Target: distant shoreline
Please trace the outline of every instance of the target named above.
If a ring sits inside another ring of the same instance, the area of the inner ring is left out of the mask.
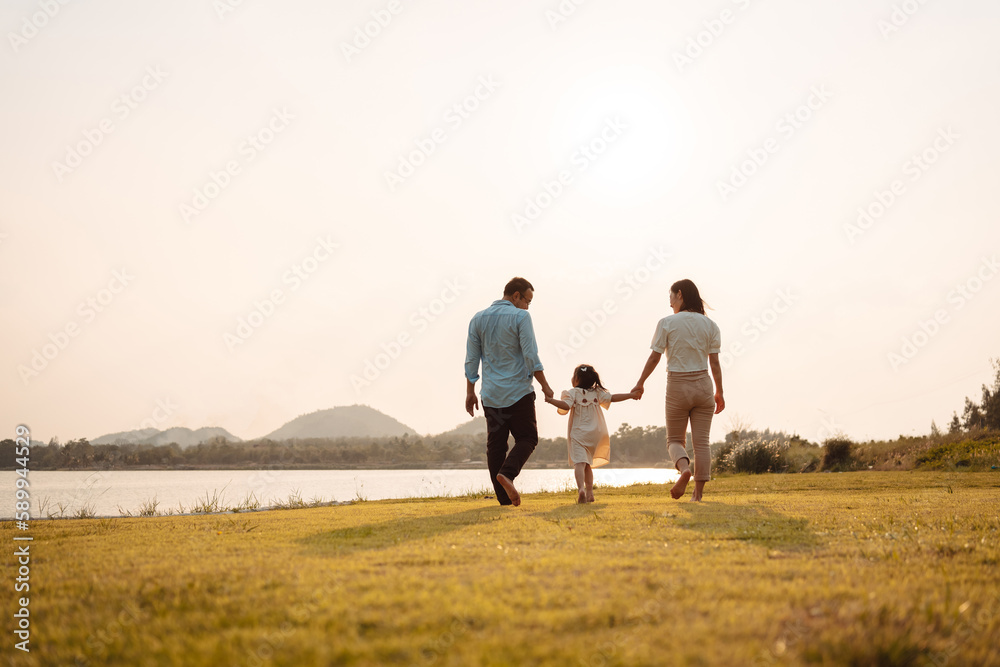
[[[208,465],[158,466],[154,465],[102,467],[94,466],[85,467],[35,468],[32,472],[112,472],[143,471],[204,471],[227,470],[484,470],[488,469],[485,462],[465,462],[417,465],[410,463],[371,465],[340,465],[336,466],[309,464],[243,465],[239,464],[223,465]],[[600,469],[643,469],[647,468],[674,469],[673,464],[668,462],[623,464],[604,466]],[[533,463],[529,461],[523,469],[572,469],[568,464],[545,462]]]

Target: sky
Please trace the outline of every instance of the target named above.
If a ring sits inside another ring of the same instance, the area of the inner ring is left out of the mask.
[[[88,438],[141,427],[220,426],[245,439],[263,436],[299,415],[340,405],[368,404],[426,435],[466,422],[463,364],[468,321],[498,297],[509,278],[524,275],[536,288],[530,310],[546,375],[558,394],[580,362],[593,364],[611,391],[629,392],[641,372],[657,322],[669,312],[668,287],[679,278],[694,279],[722,332],[726,409],[712,422],[713,441],[737,425],[783,430],[817,442],[841,433],[857,440],[926,434],[993,379],[990,359],[1000,357],[1000,199],[1000,125],[1000,5],[985,0],[796,2],[787,0],[525,2],[190,0],[164,3],[9,1],[0,5],[0,293],[3,435],[26,423],[36,440]],[[664,425],[665,364],[661,361],[641,400],[612,404],[607,425]],[[565,435],[565,419],[538,399],[540,435]]]

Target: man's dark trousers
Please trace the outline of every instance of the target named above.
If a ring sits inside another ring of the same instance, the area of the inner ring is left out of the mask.
[[[496,497],[501,505],[510,505],[511,501],[506,492],[496,479],[498,473],[513,481],[537,445],[538,437],[535,407],[535,393],[531,392],[509,407],[501,408],[483,407],[487,423],[487,458],[490,475],[496,493]],[[508,435],[514,435],[514,445],[508,454],[507,447]]]

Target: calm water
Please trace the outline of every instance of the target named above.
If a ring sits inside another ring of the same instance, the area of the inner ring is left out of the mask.
[[[360,497],[370,500],[411,497],[461,496],[472,491],[493,494],[487,469],[468,470],[256,470],[148,471],[34,471],[29,473],[32,518],[73,515],[82,508],[89,508],[98,516],[119,516],[127,511],[136,514],[141,506],[153,500],[158,502],[158,512],[188,510],[195,504],[217,496],[223,506],[236,506],[252,494],[263,507],[287,500],[296,492],[303,500],[348,501]],[[665,483],[675,481],[678,475],[674,469],[635,468],[631,469],[602,469],[594,470],[596,485],[621,486],[644,482]],[[520,492],[559,491],[575,487],[572,469],[525,469],[516,480]],[[0,511],[0,518],[13,519],[16,472],[4,471],[0,473],[0,487],[9,491]]]

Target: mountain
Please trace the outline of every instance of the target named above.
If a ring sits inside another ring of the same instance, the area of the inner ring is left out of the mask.
[[[368,406],[360,405],[336,407],[307,414],[296,418],[264,437],[276,441],[292,439],[315,438],[363,437],[373,437],[417,435],[416,431],[391,417]]]
[[[216,437],[222,437],[229,441],[238,442],[242,440],[220,427],[206,427],[195,430],[183,427],[175,427],[162,431],[151,428],[108,434],[90,441],[92,445],[111,444],[122,441],[134,444],[165,445],[172,443],[176,443],[183,448],[196,445]]]
[[[477,416],[467,422],[461,424],[453,429],[432,437],[439,438],[443,438],[451,436],[468,435],[485,435],[487,432],[487,424],[485,416]]]

